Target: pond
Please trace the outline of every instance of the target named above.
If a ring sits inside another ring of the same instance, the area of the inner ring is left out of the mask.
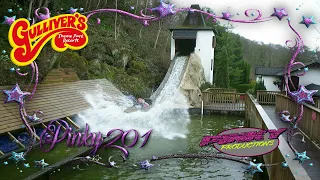
[[[207,163],[206,160],[186,159],[170,159],[153,162],[154,166],[149,171],[142,169],[140,169],[137,163],[151,158],[153,156],[158,156],[181,153],[195,153],[205,151],[198,146],[204,135],[215,135],[225,129],[230,128],[238,127],[243,125],[243,117],[227,115],[208,115],[203,117],[196,115],[191,116],[191,121],[188,125],[189,133],[186,138],[176,138],[171,140],[158,137],[152,137],[152,133],[149,141],[143,148],[139,148],[140,145],[133,148],[129,149],[130,153],[128,159],[125,163],[121,163],[121,158],[114,158],[119,168],[107,168],[92,164],[87,165],[83,163],[79,164],[67,164],[49,175],[49,179],[74,180],[79,179],[166,179],[224,179],[253,179],[252,175],[244,172],[247,165],[231,161],[218,159],[209,160]],[[119,150],[111,149],[101,149],[98,153],[104,163],[108,162],[108,157],[112,155],[120,154]],[[213,148],[209,151],[215,152],[217,151]]]

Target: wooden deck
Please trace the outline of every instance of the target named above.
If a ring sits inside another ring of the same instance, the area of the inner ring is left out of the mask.
[[[211,92],[205,91],[207,92],[202,92],[203,105],[204,109],[212,110],[225,111],[245,111],[245,94],[241,93],[223,92],[225,93],[219,92]]]
[[[301,137],[302,136],[298,135],[294,137],[293,145],[299,153],[300,152],[306,151],[307,152],[307,156],[311,158],[310,160],[306,160],[302,165],[311,179],[317,180],[320,179],[320,149],[309,140],[311,139],[305,138],[306,143],[301,143]],[[264,105],[263,108],[276,127],[277,128],[284,128],[288,127],[288,124],[283,122],[279,119],[278,113],[275,110],[275,106],[272,106]],[[308,165],[313,162],[313,166]],[[286,137],[286,134],[283,134],[284,137]],[[294,157],[289,157],[292,158]]]
[[[91,106],[84,98],[83,92],[92,92],[96,89],[96,85],[99,84],[103,91],[111,95],[118,95],[122,94],[119,90],[112,85],[109,81],[105,79],[99,80],[87,80],[64,83],[44,84],[39,84],[35,95],[31,101],[26,100],[25,106],[28,114],[32,115],[34,111],[41,110],[44,114],[44,120],[40,122],[36,123],[29,123],[33,125],[39,124],[50,121],[55,119],[62,118],[74,115],[79,113],[85,110]],[[0,134],[11,131],[19,129],[24,128],[19,113],[19,105],[16,103],[8,103],[6,104],[0,103]],[[6,97],[1,92],[0,97],[0,102],[4,102]],[[8,86],[4,87],[0,87],[0,90],[5,90],[10,89],[14,86]],[[25,87],[21,87],[22,91],[26,89]]]

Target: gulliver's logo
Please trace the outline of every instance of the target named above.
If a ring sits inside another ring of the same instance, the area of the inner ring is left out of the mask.
[[[26,66],[32,63],[38,56],[40,52],[44,46],[48,41],[52,39],[51,44],[53,49],[59,52],[62,52],[68,49],[77,50],[81,49],[87,45],[88,41],[88,37],[85,32],[87,29],[87,18],[79,13],[73,14],[65,14],[53,17],[40,22],[35,24],[31,26],[27,19],[19,19],[14,22],[11,26],[8,37],[10,44],[13,48],[10,55],[11,59],[13,63],[19,66]]]

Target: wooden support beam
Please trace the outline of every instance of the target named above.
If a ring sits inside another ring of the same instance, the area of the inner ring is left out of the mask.
[[[0,155],[3,155],[1,156],[5,155],[0,149]]]
[[[71,118],[67,117],[66,116],[67,121],[77,128],[77,129],[81,129],[80,128]]]
[[[40,137],[35,133],[34,134],[35,136],[38,141],[40,141]],[[29,129],[25,128],[28,133],[29,134],[28,130]]]
[[[9,135],[10,139],[15,141],[17,144],[23,148],[25,148],[25,146],[18,140],[9,132],[6,133]]]
[[[47,126],[45,124],[41,123],[42,127],[45,129],[47,129]],[[54,134],[50,129],[49,132],[51,135],[55,135]]]
[[[59,121],[55,121],[56,124],[60,126],[61,125],[62,129],[66,130],[66,127],[65,127],[58,122]]]

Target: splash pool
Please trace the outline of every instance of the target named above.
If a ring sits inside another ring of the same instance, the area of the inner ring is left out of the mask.
[[[191,121],[188,125],[188,133],[185,138],[178,137],[173,139],[169,139],[157,136],[153,137],[151,136],[149,141],[142,149],[137,145],[136,147],[129,149],[130,154],[128,160],[124,163],[122,163],[120,158],[114,158],[119,168],[107,168],[92,164],[88,166],[84,163],[77,164],[71,163],[60,167],[60,171],[51,172],[45,179],[80,179],[109,179],[180,179],[178,178],[189,179],[252,179],[252,175],[245,173],[245,165],[231,161],[218,159],[209,160],[209,161],[193,159],[171,159],[153,162],[154,166],[149,171],[142,169],[140,169],[137,163],[151,158],[153,156],[160,156],[170,154],[182,153],[217,152],[214,148],[208,150],[204,150],[199,147],[199,143],[204,135],[215,135],[224,129],[236,127],[243,125],[243,117],[234,116],[216,115],[204,116],[201,120],[200,116],[194,115],[190,117]],[[120,154],[120,151],[113,149],[101,149],[98,153],[104,163],[108,162],[108,157],[112,155]]]

